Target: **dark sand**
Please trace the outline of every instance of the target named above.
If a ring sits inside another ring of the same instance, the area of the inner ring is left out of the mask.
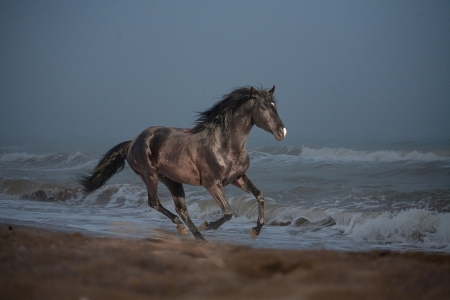
[[[162,234],[160,238],[140,240],[83,236],[79,233],[65,234],[36,228],[4,224],[0,224],[0,299],[74,299],[78,300],[111,299],[450,299],[450,255],[433,253],[378,251],[359,253],[320,250],[300,251],[253,249],[248,247],[212,244],[202,245]]]

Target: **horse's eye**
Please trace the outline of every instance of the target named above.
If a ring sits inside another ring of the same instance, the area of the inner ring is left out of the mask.
[[[266,110],[268,108],[266,106],[262,105],[261,106],[262,110]]]

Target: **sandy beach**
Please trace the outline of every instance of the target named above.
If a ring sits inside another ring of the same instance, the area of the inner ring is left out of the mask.
[[[180,239],[161,232],[152,239],[136,239],[102,238],[87,236],[77,232],[69,233],[54,232],[32,227],[0,224],[0,299],[75,299],[79,300],[96,299],[448,299],[450,295],[450,255],[435,253],[378,251],[366,252],[344,252],[321,250],[301,251],[254,249],[247,247],[209,243],[205,245]]]

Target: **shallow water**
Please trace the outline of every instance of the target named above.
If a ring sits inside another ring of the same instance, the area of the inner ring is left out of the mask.
[[[331,143],[296,145],[283,145],[261,142],[249,147],[251,164],[248,175],[257,187],[264,192],[266,203],[266,223],[259,237],[253,242],[248,232],[257,220],[257,205],[254,197],[234,187],[226,187],[225,192],[234,211],[234,218],[216,231],[204,232],[205,238],[213,242],[233,243],[267,248],[358,250],[384,249],[435,251],[450,252],[450,147],[448,142],[420,143],[407,142],[384,144],[362,144],[337,147]],[[106,186],[90,194],[84,193],[75,181],[75,175],[92,169],[100,156],[116,143],[103,147],[96,145],[54,147],[47,144],[18,145],[13,143],[4,143],[0,148],[0,218],[5,221],[70,231],[83,231],[90,234],[136,237],[147,237],[161,233],[161,229],[177,236],[175,226],[166,217],[148,207],[144,185],[129,167],[109,181]],[[185,186],[188,209],[195,224],[200,225],[204,220],[212,221],[221,217],[221,211],[207,191],[201,187]],[[164,206],[174,212],[170,193],[160,184],[159,195]],[[191,234],[181,238],[192,239]]]

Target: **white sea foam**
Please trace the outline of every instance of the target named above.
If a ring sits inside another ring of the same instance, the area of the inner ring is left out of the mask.
[[[375,162],[407,161],[449,161],[450,157],[445,155],[439,155],[433,152],[427,151],[424,152],[415,150],[411,151],[392,151],[388,150],[368,151],[359,151],[343,148],[324,148],[316,149],[304,146],[299,156],[306,159],[337,161],[352,161]]]
[[[394,151],[392,150],[378,150],[372,151],[356,150],[344,148],[331,148],[327,147],[321,148],[316,148],[305,146],[284,146],[280,147],[265,147],[250,151],[252,162],[265,163],[265,164],[276,163],[281,166],[288,165],[303,159],[315,161],[357,162],[385,162],[406,161],[429,162],[437,161],[450,162],[450,151],[446,150],[427,151],[411,150]]]
[[[331,148],[327,147],[321,148],[316,148],[305,146],[284,146],[280,147],[266,147],[250,151],[252,162],[259,162],[266,163],[275,161],[281,165],[288,165],[299,158],[304,159],[320,161],[335,161],[350,162],[354,161],[369,162],[417,161],[431,162],[432,161],[450,161],[450,151],[446,150],[426,151],[411,150],[405,151],[380,150],[372,151],[355,150],[344,148]],[[0,162],[7,163],[24,163],[47,162],[55,162],[55,167],[66,167],[68,166],[81,168],[93,165],[98,161],[98,157],[91,157],[78,151],[67,154],[59,153],[53,153],[41,155],[24,152],[17,152],[0,154]]]
[[[266,207],[266,225],[287,225],[297,227],[310,227],[318,229],[331,226],[354,239],[377,244],[407,244],[422,247],[438,249],[450,249],[450,213],[439,213],[423,209],[412,208],[394,212],[369,212],[348,211],[341,209],[332,209],[316,207],[288,207],[269,203]],[[248,195],[230,199],[230,203],[240,219],[245,222],[254,222],[258,215],[257,206]]]
[[[268,239],[260,245],[280,245],[282,240],[290,242],[289,247],[296,247],[301,243],[307,247],[331,247],[335,249],[370,249],[375,246],[391,249],[417,249],[450,252],[450,226],[448,202],[448,170],[450,154],[449,150],[434,150],[422,151],[414,150],[394,151],[388,150],[366,151],[343,148],[295,146],[270,147],[251,151],[251,179],[265,194],[265,222],[264,233]],[[52,153],[53,149],[42,149],[34,154],[20,148],[1,150],[16,152],[0,154],[0,206],[4,209],[15,206],[4,217],[30,214],[27,220],[40,220],[44,216],[56,224],[64,222],[81,226],[106,226],[101,224],[115,220],[122,220],[123,216],[146,225],[148,221],[175,230],[172,223],[163,215],[148,207],[146,187],[129,167],[101,188],[91,193],[85,193],[76,182],[75,175],[79,172],[90,172],[100,158],[76,150],[65,153]],[[245,231],[244,238],[248,239],[248,228],[253,227],[258,217],[258,206],[254,196],[232,188],[225,191],[235,215],[232,220],[211,235],[224,234],[224,240],[228,240]],[[205,189],[185,185],[186,199],[191,219],[198,225],[205,221],[213,221],[222,217],[222,211]],[[173,201],[169,191],[162,186],[158,193],[161,201],[166,208],[175,213]],[[51,215],[52,208],[61,209],[65,213]],[[66,213],[73,213],[73,220],[67,220]],[[327,244],[331,239],[335,245]],[[30,212],[31,205],[36,212]],[[398,161],[402,163],[382,163]]]
[[[383,212],[376,217],[364,218],[357,218],[360,216],[354,215],[349,224],[339,224],[335,227],[342,230],[351,237],[358,240],[363,240],[368,242],[385,244],[390,243],[405,243],[419,246],[422,245],[433,248],[450,249],[450,213],[438,213],[429,211],[422,209],[408,209],[397,212]]]
[[[315,232],[321,230],[334,230],[343,234],[354,240],[375,245],[403,245],[407,248],[412,246],[417,249],[436,249],[442,251],[450,250],[450,213],[440,213],[427,210],[412,208],[395,212],[371,212],[351,211],[340,208],[332,208],[300,206],[288,206],[278,203],[273,199],[266,197],[265,218],[267,226],[286,226],[291,227],[287,231],[307,230]],[[66,203],[82,209],[83,207],[89,211],[100,209],[105,216],[120,216],[124,214],[134,214],[138,215],[145,214],[145,218],[149,217],[166,222],[170,226],[170,222],[166,217],[154,211],[148,216],[147,193],[144,187],[127,184],[111,184],[89,194],[83,193],[79,187],[53,187],[41,186],[24,194],[17,195],[19,198],[33,200],[37,203]],[[188,208],[191,218],[197,222],[217,220],[222,217],[222,212],[215,202],[211,197],[199,194],[188,201]],[[256,222],[258,215],[258,207],[253,195],[242,195],[235,197],[231,197],[229,201],[235,213],[232,224],[252,224]],[[172,200],[165,194],[163,204],[174,213]],[[92,216],[97,220],[99,216]]]
[[[93,158],[81,152],[73,152],[68,154],[60,153],[54,153],[41,155],[22,152],[16,152],[12,153],[8,153],[0,154],[0,163],[17,165],[17,170],[22,166],[32,166],[41,168],[43,170],[48,169],[61,170],[59,171],[65,170],[92,169],[98,161],[98,158]]]
[[[43,155],[30,154],[23,152],[17,152],[13,153],[9,153],[1,154],[0,157],[0,162],[20,162],[35,161],[44,160],[44,159],[49,156]]]

